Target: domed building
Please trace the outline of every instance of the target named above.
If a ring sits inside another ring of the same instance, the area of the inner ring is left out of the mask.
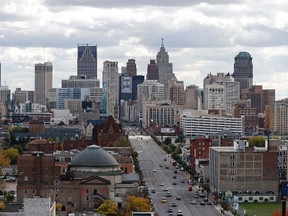
[[[135,174],[126,174],[120,169],[120,165],[112,154],[96,145],[92,145],[75,154],[66,168],[61,163],[55,162],[55,155],[47,155],[43,154],[20,156],[18,160],[18,168],[21,168],[22,174],[18,180],[17,193],[20,203],[25,197],[29,198],[34,196],[45,197],[50,197],[58,203],[62,204],[66,212],[74,212],[93,211],[103,202],[107,199],[111,199],[120,205],[126,195],[134,195],[138,192],[139,180],[127,181],[132,176],[132,180]],[[35,171],[33,173],[29,173],[31,169]],[[126,175],[131,175],[128,179]],[[35,168],[31,168],[34,164]]]

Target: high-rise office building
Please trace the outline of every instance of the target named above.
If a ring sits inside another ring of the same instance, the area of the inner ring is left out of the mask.
[[[135,59],[128,59],[128,61],[126,65],[126,74],[129,76],[136,76],[137,74],[137,67],[135,61]]]
[[[156,63],[155,59],[150,59],[150,64],[148,64],[147,68],[147,72],[146,79],[149,80],[159,80],[159,72],[158,65]]]
[[[78,44],[77,66],[77,74],[78,78],[85,77],[88,79],[92,78],[97,79],[97,47],[96,45],[82,44]]]
[[[173,72],[173,67],[172,63],[169,62],[169,56],[164,46],[163,40],[162,38],[162,42],[160,50],[158,53],[156,57],[156,61],[158,66],[159,73],[159,77],[158,81],[163,84],[165,85],[165,90],[166,88],[165,95],[166,93],[165,97],[167,97],[167,88],[168,80],[177,80]]]
[[[234,77],[234,80],[240,83],[240,91],[241,93],[242,89],[249,89],[252,87],[253,83],[253,66],[252,59],[251,55],[247,52],[239,52],[239,54],[233,59],[235,59],[234,66],[234,72],[232,76]]]
[[[45,62],[43,63],[35,64],[35,85],[34,102],[37,103],[44,105],[46,105],[48,94],[49,89],[52,89],[53,68],[53,67],[51,62]]]
[[[118,101],[119,83],[118,66],[118,62],[106,61],[103,64],[103,71],[102,75],[103,83],[102,88],[103,86],[103,109],[104,113],[111,115],[117,118],[119,117],[115,115],[115,109],[118,105]]]
[[[167,99],[171,100],[172,104],[177,105],[184,105],[185,103],[184,85],[184,83],[183,81],[169,80],[168,83],[168,90],[167,94],[168,98]]]

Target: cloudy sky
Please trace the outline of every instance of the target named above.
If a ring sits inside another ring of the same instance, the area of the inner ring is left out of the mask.
[[[82,43],[98,44],[98,78],[102,80],[102,68],[104,60],[118,61],[120,66],[124,66],[129,58],[135,58],[137,64],[138,74],[145,75],[149,60],[155,58],[161,44],[161,38],[164,38],[164,44],[169,54],[176,77],[187,85],[195,84],[202,87],[202,81],[208,73],[227,72],[233,72],[234,57],[241,51],[248,51],[253,58],[254,74],[254,84],[261,85],[267,89],[276,89],[276,99],[287,98],[288,86],[288,9],[287,0],[279,0],[275,1],[267,0],[256,1],[250,0],[209,0],[205,1],[187,0],[83,0],[0,0],[0,61],[2,65],[2,85],[8,85],[13,92],[17,86],[25,90],[34,90],[34,64],[50,60],[54,65],[53,87],[60,87],[62,79],[68,79],[70,75],[76,75],[76,54],[77,44]]]

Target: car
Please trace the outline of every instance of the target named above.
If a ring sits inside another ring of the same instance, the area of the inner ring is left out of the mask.
[[[165,197],[162,197],[161,202],[162,203],[167,203],[167,201]]]
[[[174,175],[173,178],[174,179],[176,179],[178,177]]]
[[[205,205],[205,203],[202,199],[200,202],[200,205]]]
[[[177,216],[183,216],[183,212],[180,210],[177,211]]]
[[[196,198],[200,197],[199,196],[196,192],[193,197]]]
[[[167,192],[166,195],[166,197],[171,197],[172,196],[170,192]]]
[[[208,198],[204,198],[203,200],[204,202],[208,202],[209,201]]]
[[[7,182],[15,182],[16,180],[16,178],[12,176],[7,176],[5,180]]]
[[[192,200],[191,203],[192,205],[196,205],[197,203],[197,201],[196,200]]]
[[[179,182],[184,183],[185,183],[185,180],[183,179]]]
[[[169,216],[173,216],[173,212],[171,212],[167,215]]]
[[[181,200],[181,196],[176,196],[176,200]]]
[[[159,164],[159,167],[163,167],[163,165],[161,164]]]
[[[176,185],[177,185],[177,182],[174,182],[171,184]]]
[[[205,197],[205,194],[201,192],[199,193],[199,197]]]
[[[160,183],[160,186],[164,186],[164,183]]]
[[[174,170],[174,174],[177,174],[178,173],[177,170]]]
[[[165,187],[164,186],[163,191],[168,191],[168,189],[169,188]]]
[[[169,213],[173,213],[173,210],[170,208],[168,208],[167,212]]]
[[[157,170],[155,169],[151,170],[154,172],[157,172]]]
[[[156,191],[157,190],[153,189],[152,188],[151,193],[156,193]]]
[[[177,207],[177,206],[176,202],[173,202],[171,206],[173,207]]]
[[[211,201],[207,201],[206,205],[207,204],[208,205],[212,205],[212,202]]]
[[[164,161],[167,161],[166,157],[165,159],[164,157]]]
[[[164,167],[167,169],[169,169],[169,166]]]

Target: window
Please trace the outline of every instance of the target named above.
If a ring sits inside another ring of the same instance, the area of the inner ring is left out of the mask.
[[[235,167],[235,162],[234,161],[230,161],[230,167]]]
[[[24,192],[26,194],[29,192],[25,189]]]
[[[244,199],[242,197],[238,197],[238,200],[241,201]]]
[[[250,197],[248,198],[250,202],[251,201],[253,200],[253,197]]]
[[[260,199],[261,201],[265,199],[263,197],[259,197],[259,201]]]
[[[89,190],[87,188],[86,193],[89,193]]]

